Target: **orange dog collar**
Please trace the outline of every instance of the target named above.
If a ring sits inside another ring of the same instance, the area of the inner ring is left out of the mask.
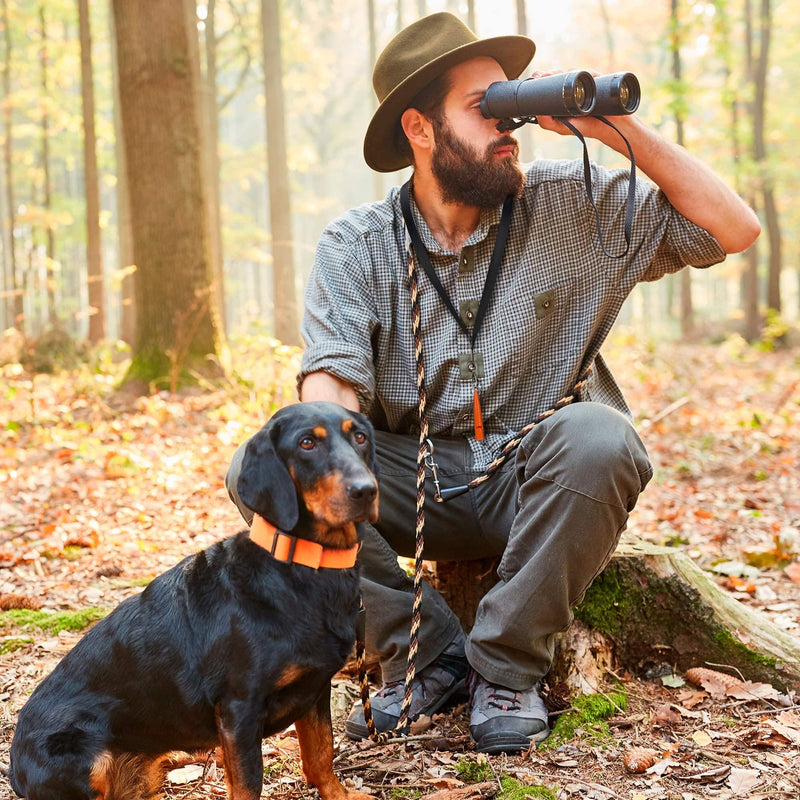
[[[327,548],[315,542],[289,535],[280,531],[260,515],[255,514],[250,531],[251,540],[266,550],[277,560],[304,565],[315,569],[322,568],[345,569],[355,565],[359,548],[358,544],[346,549]]]

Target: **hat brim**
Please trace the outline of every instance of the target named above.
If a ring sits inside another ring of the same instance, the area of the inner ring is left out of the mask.
[[[495,59],[500,65],[509,80],[516,79],[530,62],[535,52],[534,42],[526,36],[510,35],[479,40],[457,47],[428,63],[410,75],[388,94],[375,113],[368,127],[364,141],[364,157],[367,164],[377,172],[393,172],[410,165],[410,160],[401,154],[396,147],[396,125],[402,113],[418,93],[435,78],[455,65],[474,58],[485,56]]]

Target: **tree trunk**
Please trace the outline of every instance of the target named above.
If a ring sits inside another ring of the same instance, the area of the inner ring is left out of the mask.
[[[136,331],[131,365],[124,383],[138,391],[146,391],[151,383],[168,385],[173,391],[179,384],[192,381],[192,372],[219,374],[219,361],[224,344],[215,316],[208,253],[207,217],[202,180],[198,107],[197,64],[192,63],[197,54],[189,39],[197,34],[188,24],[192,8],[187,0],[177,3],[172,0],[113,0],[116,21],[122,122],[129,179],[134,255],[137,270],[135,274]]]
[[[766,104],[766,95],[768,79],[769,51],[772,23],[771,0],[761,0],[759,31],[759,54],[755,64],[755,96],[753,120],[753,149],[760,181],[768,237],[769,249],[767,289],[767,307],[777,312],[781,311],[780,277],[782,268],[781,247],[781,234],[772,178],[767,160],[767,152],[765,138]]]
[[[372,79],[372,73],[377,57],[377,37],[375,0],[367,0],[368,46],[369,55],[368,62],[368,80],[367,82],[369,94],[371,113],[374,114],[378,106],[377,98],[373,88]],[[373,195],[375,200],[379,200],[383,195],[383,179],[381,173],[373,170]]]
[[[275,334],[276,338],[288,345],[300,345],[300,340],[294,266],[290,180],[287,157],[280,35],[281,30],[279,0],[262,0],[262,37],[267,139],[267,156],[271,236],[272,240]]]
[[[747,265],[743,283],[745,308],[745,337],[749,342],[753,342],[759,337],[761,328],[760,309],[760,291],[758,253],[757,244],[754,244],[747,253],[746,260]],[[756,84],[755,73],[755,57],[753,51],[753,39],[752,10],[750,0],[744,0],[745,46],[745,69],[747,84]],[[757,127],[755,102],[752,100],[747,103],[754,131]],[[758,205],[755,188],[749,192],[751,208],[757,209]],[[755,149],[753,148],[753,155],[755,160]]]
[[[2,0],[2,22],[4,35],[3,94],[4,100],[3,115],[5,132],[4,157],[6,184],[6,192],[8,235],[9,248],[8,252],[9,278],[8,287],[12,293],[11,312],[10,317],[17,328],[24,333],[25,325],[23,303],[23,280],[18,271],[14,233],[16,214],[13,180],[13,164],[12,105],[10,101],[11,85],[12,42],[11,41],[7,0]]]
[[[109,16],[110,31],[112,84],[114,103],[113,119],[115,136],[117,221],[118,237],[118,271],[120,291],[120,304],[119,338],[132,346],[135,338],[134,259],[127,162],[123,138],[117,52],[117,37],[115,16],[112,12]]]
[[[55,268],[55,237],[51,219],[52,209],[52,193],[50,172],[49,139],[49,114],[47,109],[49,72],[47,31],[45,13],[45,9],[42,4],[39,8],[40,24],[40,68],[42,100],[41,134],[43,178],[43,206],[45,213],[46,256],[46,287],[48,318],[50,325],[54,326],[58,324],[55,294],[56,283]]]
[[[670,44],[672,73],[675,95],[673,99],[676,130],[676,141],[682,148],[685,144],[684,121],[685,109],[684,88],[682,80],[682,65],[680,49],[682,39],[678,0],[670,0]],[[680,321],[681,333],[684,338],[691,336],[694,330],[694,315],[691,286],[692,275],[688,268],[684,268],[680,274]]]
[[[203,84],[202,113],[203,125],[205,185],[207,189],[209,222],[209,250],[213,280],[220,317],[220,324],[225,330],[226,322],[222,241],[219,142],[219,108],[217,94],[217,40],[215,24],[216,0],[209,0],[207,4],[207,14],[205,22],[205,77]]]
[[[745,272],[743,278],[743,295],[745,318],[745,325],[744,338],[749,342],[754,342],[759,338],[761,329],[761,317],[759,307],[760,288],[758,270],[758,243],[756,242],[748,250],[745,255]],[[755,198],[751,198],[751,207],[757,208],[754,202]]]
[[[774,625],[762,615],[734,599],[680,549],[656,546],[626,538],[604,571],[594,582],[576,612],[576,617],[591,627],[611,637],[621,664],[630,668],[640,668],[649,663],[667,661],[681,669],[718,662],[738,668],[747,679],[770,682],[782,689],[800,686],[800,640]]]
[[[81,50],[81,84],[84,136],[84,164],[86,207],[88,295],[89,303],[89,339],[93,344],[101,341],[106,335],[103,267],[101,245],[98,172],[96,150],[94,90],[92,60],[92,44],[88,0],[78,0],[80,46]]]
[[[651,664],[666,661],[683,670],[709,663],[722,663],[739,669],[746,679],[769,682],[782,689],[800,686],[800,641],[730,596],[679,549],[655,546],[626,536],[602,573],[594,581],[574,614],[579,623],[559,637],[552,674],[560,680],[573,669],[572,660],[614,662],[633,671],[640,671]],[[496,558],[475,561],[437,562],[435,583],[467,631],[471,628],[479,599],[496,581]],[[592,666],[583,666],[584,675]]]

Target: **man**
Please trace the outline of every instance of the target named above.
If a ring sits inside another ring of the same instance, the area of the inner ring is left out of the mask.
[[[425,584],[411,715],[432,714],[469,680],[471,687],[470,731],[480,752],[515,752],[548,735],[547,714],[537,689],[552,660],[554,634],[569,627],[573,608],[609,558],[652,469],[620,390],[598,352],[626,297],[639,280],[654,280],[689,264],[705,268],[749,246],[759,233],[758,219],[718,177],[683,150],[663,140],[632,115],[615,120],[632,145],[638,166],[657,184],[637,183],[631,244],[624,258],[609,257],[600,247],[580,162],[538,162],[521,169],[516,140],[480,114],[480,102],[491,82],[517,78],[533,56],[534,42],[517,35],[480,40],[454,16],[443,12],[422,19],[400,32],[380,55],[373,75],[379,103],[363,145],[367,164],[381,172],[414,165],[404,220],[400,189],[392,189],[384,201],[351,210],[323,231],[307,290],[303,334],[307,345],[299,378],[301,400],[332,400],[368,414],[376,426],[381,485],[380,520],[364,527],[359,558],[367,617],[367,646],[381,661],[383,685],[370,702],[379,731],[394,727],[401,713],[413,587],[396,558],[414,554],[417,455],[420,423],[408,264],[413,252],[419,292],[427,419],[439,481],[445,486],[461,485],[481,474],[507,441],[566,394],[587,367],[593,367],[577,403],[562,408],[527,433],[510,462],[483,484],[445,504],[425,505],[425,557],[450,560],[499,556],[498,583],[480,602],[474,627],[467,637],[439,594]],[[621,251],[629,173],[592,167],[593,192],[607,251]],[[571,120],[586,135],[621,150],[619,135],[594,118]],[[354,739],[367,734],[359,704],[347,720],[346,731]],[[236,500],[237,453],[228,476],[228,489]],[[539,116],[541,128],[567,133],[559,121]]]

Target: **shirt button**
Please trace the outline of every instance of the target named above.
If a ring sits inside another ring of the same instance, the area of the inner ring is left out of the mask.
[[[543,304],[543,308],[547,309],[548,308],[552,305],[551,304],[550,300],[546,300]]]
[[[470,419],[470,415],[468,413],[464,413],[463,415],[462,413],[461,420],[463,421],[467,421]]]

